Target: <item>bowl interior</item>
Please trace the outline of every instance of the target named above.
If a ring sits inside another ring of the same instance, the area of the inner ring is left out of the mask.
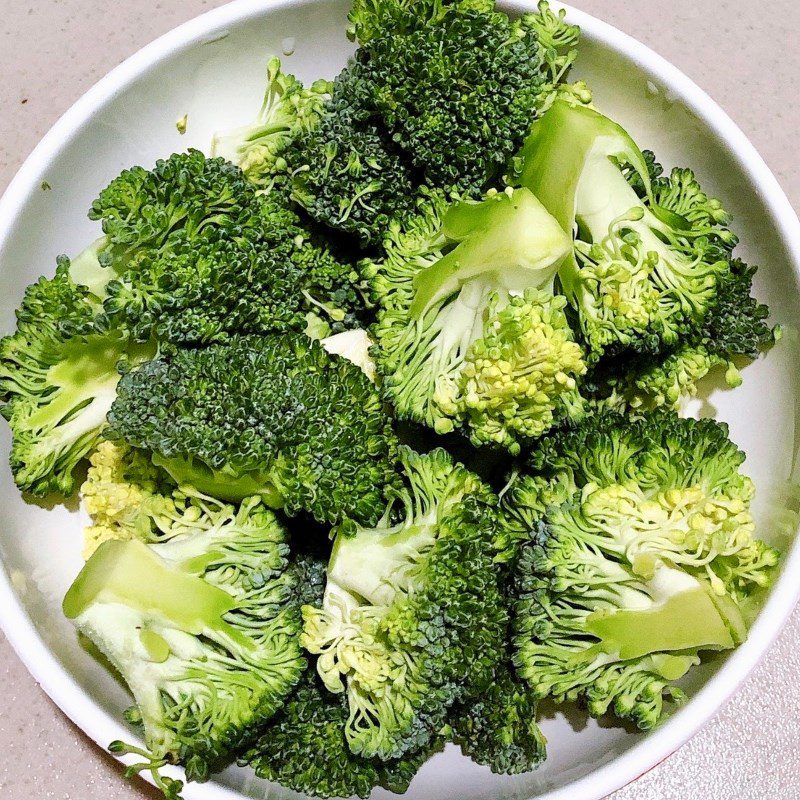
[[[343,35],[347,3],[340,0],[321,0],[291,5],[272,4],[162,59],[106,100],[76,134],[61,143],[42,175],[30,189],[0,255],[0,324],[4,332],[13,329],[13,312],[25,286],[41,274],[51,274],[58,253],[74,254],[98,235],[96,224],[86,219],[86,211],[99,189],[124,168],[134,164],[150,165],[158,158],[190,146],[207,149],[212,131],[248,122],[261,100],[267,56],[284,53],[286,67],[304,79],[335,75],[353,49]],[[772,305],[775,320],[789,322],[797,302],[797,276],[765,200],[751,185],[728,146],[634,58],[618,53],[586,29],[576,73],[592,86],[598,107],[619,120],[642,146],[654,149],[665,166],[692,166],[709,192],[718,195],[735,215],[735,228],[743,241],[740,256],[762,266],[756,280],[758,296]],[[61,597],[79,568],[81,512],[24,501],[14,487],[7,467],[8,431],[3,425],[0,499],[6,511],[0,535],[0,555],[14,591],[48,649],[97,709],[119,719],[130,701],[125,689],[80,645],[74,631],[60,612]],[[733,439],[749,453],[746,468],[758,487],[755,509],[761,536],[785,546],[795,531],[793,476],[798,396],[797,335],[790,329],[780,346],[745,369],[743,386],[735,392],[724,391],[709,379],[694,410],[729,421]],[[578,711],[543,707],[542,727],[549,741],[549,761],[535,774],[501,778],[461,757],[455,747],[434,758],[421,771],[408,791],[410,800],[534,797],[569,785],[641,743],[644,736],[602,720],[595,722]],[[255,779],[248,771],[231,768],[215,779],[215,785],[253,797],[288,797],[294,794]],[[693,672],[687,687],[690,695],[710,679],[725,661],[716,657]],[[211,785],[187,791],[187,797],[211,797],[227,794]],[[174,122],[188,113],[188,132],[179,136]],[[53,187],[49,192],[39,188],[42,177]],[[590,795],[569,792],[570,800]]]

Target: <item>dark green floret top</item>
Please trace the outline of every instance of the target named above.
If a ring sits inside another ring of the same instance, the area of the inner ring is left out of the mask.
[[[319,343],[299,334],[267,337],[245,337],[200,349],[170,351],[124,377],[109,416],[108,436],[151,451],[155,461],[168,470],[179,484],[185,482],[223,498],[260,494],[272,504],[293,514],[306,509],[320,521],[339,522],[348,517],[372,524],[383,514],[385,488],[395,484],[394,438],[377,391],[360,369],[345,359],[328,354]]]

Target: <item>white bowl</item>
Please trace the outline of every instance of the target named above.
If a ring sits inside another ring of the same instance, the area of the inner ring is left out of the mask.
[[[57,253],[76,253],[98,233],[84,214],[98,191],[123,168],[135,164],[151,165],[155,159],[191,145],[206,150],[213,130],[248,122],[261,100],[267,55],[294,50],[286,66],[305,80],[336,74],[352,50],[344,36],[347,0],[308,2],[239,0],[181,26],[140,51],[104,78],[65,114],[32,153],[0,201],[1,330],[10,330],[23,287],[41,274],[52,274]],[[749,453],[746,468],[757,484],[756,514],[760,535],[785,548],[783,572],[744,645],[728,656],[710,660],[689,676],[690,702],[648,736],[584,717],[579,711],[546,710],[542,726],[549,741],[549,760],[534,774],[501,778],[461,757],[452,747],[425,765],[408,790],[410,800],[530,798],[553,800],[596,800],[627,783],[666,757],[698,730],[745,678],[784,624],[800,592],[800,545],[792,544],[798,517],[793,469],[797,444],[799,383],[797,335],[791,329],[778,347],[745,370],[743,387],[732,393],[711,387],[701,410],[730,422],[732,437]],[[709,191],[718,194],[734,215],[743,257],[761,265],[756,290],[784,325],[794,320],[800,271],[800,224],[777,182],[751,144],[722,110],[685,76],[646,47],[599,20],[568,8],[569,19],[584,29],[576,74],[591,83],[599,107],[621,122],[641,145],[653,148],[665,164],[693,166]],[[51,510],[22,501],[3,460],[0,499],[7,512],[0,536],[0,625],[31,673],[66,714],[102,747],[117,738],[133,739],[121,718],[130,698],[118,681],[80,647],[72,626],[60,613],[61,598],[80,566],[80,513],[59,507]],[[297,796],[254,778],[249,771],[231,768],[208,783],[186,788],[186,800]],[[174,122],[188,112],[188,132],[180,137]],[[508,10],[531,10],[536,2],[505,3]],[[7,455],[9,433],[3,425],[3,449]],[[41,190],[45,179],[53,190]]]

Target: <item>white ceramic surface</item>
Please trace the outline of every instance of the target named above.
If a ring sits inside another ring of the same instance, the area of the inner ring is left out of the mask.
[[[795,482],[798,409],[798,334],[791,326],[797,305],[800,266],[800,224],[769,170],[730,119],[687,78],[642,45],[593,18],[570,9],[569,17],[585,32],[576,74],[591,83],[598,106],[621,122],[643,146],[654,148],[665,165],[692,165],[709,191],[718,194],[736,217],[735,228],[745,243],[741,256],[762,265],[756,289],[788,331],[783,343],[746,370],[744,386],[735,392],[721,391],[709,383],[706,397],[694,410],[729,421],[733,438],[748,452],[747,470],[757,484],[756,512],[760,535],[787,548],[784,572],[744,646],[728,657],[710,660],[692,674],[687,688],[692,699],[655,732],[644,735],[545,707],[542,727],[549,740],[550,757],[538,773],[500,778],[462,758],[454,747],[427,763],[409,789],[409,800],[537,798],[541,800],[596,800],[624,784],[665,757],[696,731],[740,683],[770,643],[796,601],[800,585],[800,546],[792,547],[800,495]],[[266,56],[281,53],[288,38],[296,41],[286,65],[303,79],[335,75],[352,50],[343,35],[347,0],[307,2],[240,0],[175,29],[121,65],[84,96],[56,125],[35,150],[0,201],[0,330],[9,330],[24,286],[41,274],[51,274],[56,254],[78,252],[97,232],[84,214],[99,188],[126,166],[151,163],[158,157],[191,145],[206,149],[212,130],[246,122],[260,102]],[[8,431],[2,428],[0,496],[6,514],[0,535],[0,625],[32,673],[61,708],[100,745],[132,735],[121,722],[121,712],[130,702],[124,688],[80,647],[72,627],[60,616],[60,599],[80,566],[80,512],[25,503],[14,487],[7,467]],[[210,783],[186,788],[186,800],[296,796],[231,768]],[[188,134],[179,137],[174,122],[188,112]],[[515,11],[533,7],[535,2],[504,4]],[[49,192],[40,189],[43,179],[53,187]],[[392,797],[379,789],[374,797]]]

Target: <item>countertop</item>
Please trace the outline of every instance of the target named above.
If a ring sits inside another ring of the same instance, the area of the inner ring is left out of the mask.
[[[795,0],[698,2],[694,0],[574,0],[574,5],[613,24],[642,41],[674,63],[714,97],[745,131],[777,176],[796,208],[800,206],[800,115],[796,101],[800,71],[800,4]],[[122,3],[102,3],[95,0],[0,0],[0,192],[4,189],[21,163],[58,116],[108,70],[164,31],[221,3],[216,0],[132,0]],[[613,796],[615,800],[800,800],[800,608],[749,681],[699,735],[654,770]],[[0,796],[5,800],[149,800],[157,796],[142,784],[125,782],[117,765],[66,719],[34,682],[0,633]]]

